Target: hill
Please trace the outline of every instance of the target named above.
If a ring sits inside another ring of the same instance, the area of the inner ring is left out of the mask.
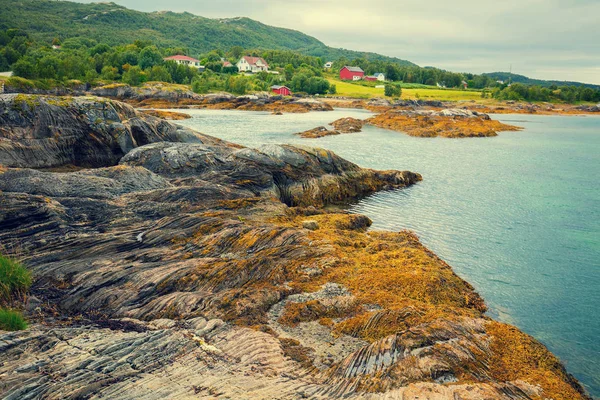
[[[494,72],[488,73],[481,74],[491,78],[496,81],[501,80],[499,81],[509,82],[509,78],[512,83],[521,83],[527,85],[536,85],[544,87],[549,87],[554,85],[559,87],[562,86],[583,86],[595,89],[600,89],[600,85],[582,83],[580,82],[568,81],[546,80],[535,79],[520,75],[507,72]]]
[[[331,48],[315,38],[294,30],[269,26],[248,18],[209,19],[186,12],[178,13],[164,11],[148,13],[129,9],[114,3],[96,3],[86,4],[63,1],[35,0],[1,0],[2,10],[0,14],[0,29],[20,28],[26,31],[36,40],[50,43],[56,36],[62,40],[75,37],[91,39],[111,45],[128,44],[135,40],[149,40],[161,47],[175,47],[187,49],[190,55],[196,55],[218,48],[227,49],[233,46],[241,46],[245,48],[292,50],[326,59],[338,59],[343,56],[349,59],[362,57],[372,60],[390,61],[404,66],[415,66],[411,62],[397,58],[385,56],[373,53]]]

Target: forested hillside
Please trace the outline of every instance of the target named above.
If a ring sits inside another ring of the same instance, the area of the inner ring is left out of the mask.
[[[78,37],[112,45],[120,45],[130,43],[135,40],[150,41],[160,47],[184,48],[188,54],[195,57],[212,49],[239,46],[246,48],[274,49],[281,50],[286,49],[298,51],[305,54],[333,60],[343,57],[351,59],[361,57],[370,59],[394,62],[400,65],[415,65],[407,61],[378,54],[331,48],[314,38],[297,31],[269,26],[247,18],[211,19],[187,13],[159,12],[147,13],[128,9],[113,3],[99,3],[85,4],[62,1],[34,0],[0,0],[0,29],[18,28],[27,31],[36,41],[50,43],[56,38],[62,40]]]
[[[496,81],[500,80],[501,81],[515,83],[521,83],[527,85],[536,85],[544,87],[559,86],[585,86],[591,88],[600,89],[600,85],[589,84],[571,81],[542,80],[530,78],[522,75],[505,72],[494,72],[490,73],[486,73],[482,74]]]

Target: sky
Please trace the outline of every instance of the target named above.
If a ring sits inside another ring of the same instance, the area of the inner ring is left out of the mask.
[[[315,37],[330,46],[362,51],[369,51],[402,58],[423,66],[433,66],[457,72],[480,72],[509,71],[512,64],[512,72],[534,78],[577,81],[600,84],[600,0],[377,0],[168,0],[113,0],[118,4],[141,11],[185,11],[206,17],[219,18],[246,16],[270,25],[294,29]],[[82,2],[93,2],[89,0],[78,0]]]

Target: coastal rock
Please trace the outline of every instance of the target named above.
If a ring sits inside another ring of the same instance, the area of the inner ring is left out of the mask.
[[[309,130],[297,133],[296,134],[303,138],[319,138],[332,135],[338,135],[342,132],[340,132],[336,130],[330,130],[323,126],[321,126]]]
[[[331,123],[335,130],[341,133],[351,133],[360,132],[364,123],[362,120],[350,117],[346,117],[337,120]]]
[[[365,122],[372,125],[405,133],[412,136],[425,137],[434,137],[438,136],[450,138],[483,137],[497,136],[497,132],[504,131],[515,131],[521,128],[492,120],[487,114],[466,109],[444,109],[440,110],[426,109],[391,109],[383,113],[370,118]]]
[[[310,98],[285,98],[264,92],[253,94],[237,96],[227,93],[213,93],[202,95],[192,92],[188,86],[153,82],[139,87],[133,87],[123,84],[113,84],[91,89],[90,94],[106,97],[126,102],[138,108],[198,108],[221,109],[236,109],[250,111],[269,111],[275,113],[303,113],[311,111],[329,111],[334,110],[331,106],[319,100]]]
[[[313,231],[319,229],[319,226],[317,222],[313,220],[307,220],[302,222],[302,227],[306,229],[313,230]]]
[[[19,332],[0,332],[0,397],[8,399],[47,398],[173,399],[186,398],[337,398],[536,399],[589,399],[546,347],[514,328],[488,319],[482,298],[410,232],[368,231],[369,218],[332,210],[329,206],[349,203],[381,189],[400,189],[420,181],[420,175],[407,171],[374,171],[360,167],[328,151],[319,148],[270,145],[249,149],[199,134],[200,142],[194,144],[158,142],[134,148],[119,160],[118,166],[64,173],[14,168],[0,168],[0,242],[9,256],[19,255],[34,277],[35,313],[28,314],[30,329]],[[56,121],[58,132],[65,132],[79,114],[70,114]],[[320,229],[303,229],[308,215]]]
[[[192,118],[191,115],[184,113],[171,111],[159,110],[140,110],[142,113],[156,117],[165,119],[170,120],[183,120]]]
[[[160,119],[136,112],[132,107],[123,103],[98,98],[78,97],[71,98],[28,95],[4,94],[0,96],[0,165],[11,167],[44,168],[71,165],[82,167],[100,167],[116,165],[119,159],[133,148],[150,143],[161,141],[202,143],[201,136],[186,128],[180,127]]]

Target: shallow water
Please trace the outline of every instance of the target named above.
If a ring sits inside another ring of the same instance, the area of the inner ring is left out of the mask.
[[[399,230],[406,228],[416,231],[424,243],[451,265],[458,274],[474,285],[487,301],[492,317],[515,325],[543,342],[564,361],[569,371],[582,381],[593,396],[600,396],[600,296],[600,117],[501,115],[493,117],[526,128],[520,132],[505,132],[494,138],[470,139],[417,138],[368,126],[360,133],[326,137],[319,139],[302,139],[291,134],[331,122],[345,116],[365,118],[372,114],[366,111],[341,109],[330,112],[275,116],[268,113],[235,111],[187,110],[194,118],[179,122],[207,134],[249,146],[267,143],[296,143],[327,148],[364,167],[383,169],[407,169],[423,174],[423,182],[404,190],[377,193],[352,206],[350,210],[368,215],[373,220],[375,229]]]

